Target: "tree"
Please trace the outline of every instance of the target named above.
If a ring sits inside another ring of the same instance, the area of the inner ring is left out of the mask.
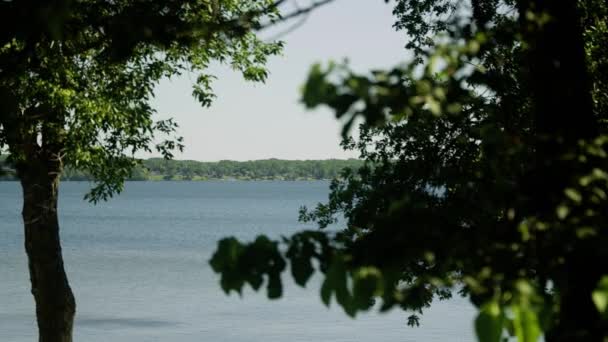
[[[155,85],[161,78],[191,71],[199,74],[192,93],[205,107],[212,101],[211,83],[213,76],[204,71],[211,60],[228,63],[250,81],[263,81],[266,76],[264,65],[268,56],[278,54],[281,43],[265,43],[256,37],[254,30],[279,19],[277,7],[282,1],[258,0],[132,1],[96,1],[62,0],[49,2],[23,1],[4,1],[0,5],[0,150],[9,154],[8,160],[14,167],[23,189],[23,216],[25,231],[25,244],[41,342],[71,342],[76,303],[64,269],[61,251],[57,205],[60,176],[65,167],[86,172],[95,178],[96,184],[86,198],[93,202],[104,200],[122,190],[123,182],[138,164],[135,152],[150,150],[153,146],[167,158],[173,150],[182,148],[181,139],[175,135],[176,124],[171,120],[155,120],[155,111],[148,103]]]
[[[417,53],[412,63],[389,70],[377,70],[368,75],[356,74],[344,65],[314,66],[304,87],[303,103],[310,107],[326,105],[348,120],[346,131],[358,116],[366,120],[358,140],[346,139],[344,146],[359,150],[367,165],[356,171],[345,170],[343,179],[332,182],[329,202],[300,214],[302,219],[316,221],[322,229],[344,217],[345,227],[338,235],[323,231],[306,231],[276,242],[261,236],[250,244],[230,238],[221,241],[210,263],[220,275],[224,291],[240,290],[247,283],[257,290],[267,278],[268,296],[281,297],[281,275],[288,262],[295,282],[303,286],[317,268],[324,276],[320,297],[328,305],[332,295],[350,316],[369,308],[375,299],[384,311],[397,306],[411,313],[407,323],[417,326],[420,314],[435,298],[447,299],[456,291],[469,297],[480,312],[475,324],[479,341],[500,341],[507,332],[522,341],[536,341],[544,331],[546,341],[603,341],[607,336],[608,280],[606,214],[608,183],[606,139],[606,73],[597,73],[608,66],[608,7],[604,1],[496,0],[473,0],[469,2],[400,0],[395,7],[397,29],[405,29],[411,38],[407,46]]]

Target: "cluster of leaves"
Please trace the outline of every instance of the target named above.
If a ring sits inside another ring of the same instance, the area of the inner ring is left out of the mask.
[[[369,308],[369,299],[381,299],[381,309],[399,307],[418,315],[436,299],[447,299],[457,290],[481,310],[475,324],[480,341],[499,341],[507,334],[524,341],[536,341],[544,331],[546,340],[593,340],[606,334],[606,325],[597,316],[605,314],[608,295],[602,274],[608,274],[604,208],[608,200],[606,132],[606,73],[596,72],[608,66],[606,25],[608,18],[605,1],[583,1],[569,12],[549,1],[437,1],[401,0],[395,8],[398,29],[404,29],[413,37],[408,46],[418,54],[412,63],[386,71],[374,71],[370,75],[353,73],[344,65],[314,66],[304,88],[303,103],[309,107],[325,105],[334,110],[337,117],[349,117],[347,126],[360,117],[366,121],[357,140],[346,137],[344,147],[359,151],[367,164],[332,183],[329,202],[302,214],[300,219],[316,221],[321,228],[345,218],[346,227],[339,235],[324,234],[329,251],[312,242],[315,253],[298,252],[306,258],[316,258],[325,277],[322,293],[325,302],[331,292],[349,315]],[[555,37],[538,38],[555,18],[538,9],[558,9],[575,17],[582,27],[584,46],[568,45],[562,49],[580,49],[587,55],[582,68],[563,69],[564,76],[541,74],[552,67],[560,73],[560,65],[546,63],[553,58],[575,65],[569,52],[556,52]],[[580,109],[577,118],[550,111],[556,106],[546,105],[550,93],[538,88],[553,80],[548,89],[584,89],[579,101],[562,110]],[[218,263],[224,245],[220,244],[212,266],[224,277],[227,264]],[[296,240],[285,239],[285,250],[277,249],[286,259]],[[588,93],[580,75],[592,73]],[[416,326],[419,317],[413,314],[407,322]],[[226,292],[241,286],[234,287],[223,283]],[[303,269],[301,260],[290,266]],[[252,245],[230,242],[246,249]],[[592,129],[584,123],[593,117]],[[532,60],[546,64],[531,65]],[[587,108],[586,97],[593,100]]]
[[[278,18],[278,11],[272,0],[125,1],[73,1],[65,0],[42,5],[35,2],[10,1],[0,4],[1,21],[0,48],[0,98],[2,114],[0,118],[0,150],[7,148],[14,165],[26,165],[37,158],[60,160],[64,166],[89,173],[98,182],[89,195],[91,201],[104,199],[121,190],[123,180],[129,177],[138,163],[134,156],[137,151],[149,151],[153,147],[167,158],[172,157],[172,151],[182,149],[182,139],[176,135],[177,124],[171,120],[155,120],[155,110],[148,104],[159,79],[186,72],[199,74],[192,93],[203,106],[209,106],[213,97],[211,86],[212,76],[205,71],[211,61],[228,63],[248,80],[263,81],[267,75],[264,67],[267,57],[281,52],[281,43],[266,43],[257,38],[252,29],[260,26],[261,22]],[[23,20],[23,13],[31,14],[33,21]]]

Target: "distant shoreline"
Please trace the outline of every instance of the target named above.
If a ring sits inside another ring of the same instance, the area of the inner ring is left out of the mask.
[[[141,161],[141,165],[134,169],[129,181],[263,181],[326,181],[341,177],[344,169],[357,169],[363,165],[363,161],[356,159],[301,160],[290,160],[272,159],[249,161],[231,161],[225,160],[217,162],[203,162],[188,160],[167,160],[160,158],[152,158]],[[92,177],[85,171],[66,168],[62,175],[62,181],[94,181]],[[4,160],[0,160],[0,167],[4,166],[4,175],[0,176],[0,181],[17,181],[16,174]]]

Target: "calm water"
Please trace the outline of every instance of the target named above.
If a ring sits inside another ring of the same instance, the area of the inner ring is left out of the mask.
[[[397,311],[386,314],[371,313],[358,316],[355,320],[347,318],[335,304],[329,309],[322,305],[318,295],[319,287],[314,281],[306,290],[288,284],[285,298],[269,302],[263,295],[247,291],[243,297],[225,296],[218,287],[218,278],[210,269],[207,263],[218,239],[227,235],[249,238],[261,233],[272,235],[288,234],[307,227],[297,223],[297,209],[304,204],[310,205],[327,199],[328,182],[129,182],[123,195],[94,207],[81,199],[88,187],[87,183],[68,182],[62,184],[60,207],[63,244],[66,266],[78,303],[78,311],[75,331],[76,341],[98,342],[157,341],[180,342],[222,341],[231,342],[394,341],[473,341],[472,323],[473,313],[471,306],[461,299],[437,303],[423,318],[421,327],[412,329],[406,326],[406,315]],[[20,215],[21,192],[17,182],[0,182],[0,342],[36,341],[33,301],[30,294]]]

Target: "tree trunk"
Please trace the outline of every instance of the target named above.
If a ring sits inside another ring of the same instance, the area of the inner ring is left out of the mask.
[[[535,127],[537,138],[535,147],[536,160],[527,180],[527,190],[533,214],[542,217],[553,217],[555,208],[563,196],[563,191],[582,170],[580,165],[563,158],[566,153],[571,152],[579,140],[590,140],[598,135],[598,119],[594,117],[590,78],[586,66],[582,23],[577,1],[559,0],[518,0],[521,28],[527,48],[532,95]],[[603,261],[598,261],[594,253],[598,247],[592,243],[577,242],[573,250],[567,253],[563,269],[551,271],[551,276],[560,299],[560,312],[553,328],[546,332],[545,340],[550,342],[603,341],[606,332],[601,323],[601,318],[591,299],[591,293],[603,272]],[[542,24],[528,19],[529,13],[533,13],[539,18],[548,17],[548,21]]]
[[[35,299],[37,320],[39,331],[39,342],[71,342],[75,309],[75,300],[64,269],[60,241],[57,208],[59,177],[61,170],[61,161],[33,161],[29,160],[17,168],[23,191],[23,209],[22,213],[25,231],[25,247],[28,257],[30,277],[32,286],[31,291]]]

